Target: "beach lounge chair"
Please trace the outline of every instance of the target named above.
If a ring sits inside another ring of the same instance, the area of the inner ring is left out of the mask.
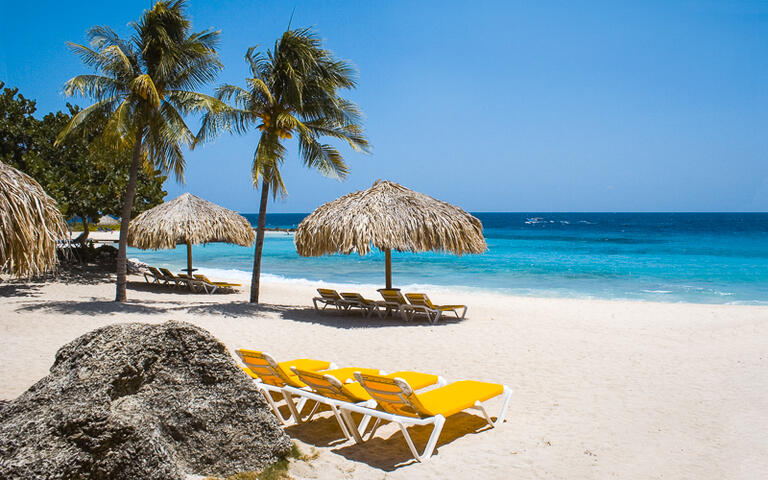
[[[190,280],[180,275],[178,276],[174,275],[171,271],[166,268],[159,268],[160,271],[169,282],[173,282],[178,286],[186,286],[191,288]]]
[[[289,424],[291,419],[296,423],[303,421],[300,415],[307,399],[303,397],[299,403],[294,403],[291,394],[283,388],[290,386],[298,389],[307,388],[295,373],[290,370],[291,366],[310,371],[318,371],[338,368],[335,364],[331,362],[309,359],[297,359],[278,363],[271,355],[265,352],[243,349],[237,349],[236,353],[242,361],[245,367],[243,369],[253,380],[282,424]],[[280,396],[284,399],[289,412],[287,417],[280,411],[273,394]]]
[[[361,294],[352,292],[343,292],[339,295],[349,304],[348,309],[359,308],[363,317],[369,317],[373,314],[374,310],[381,319],[382,315],[380,308],[384,302],[378,302],[364,298]]]
[[[413,309],[401,292],[396,289],[379,289],[378,291],[384,299],[381,305],[386,308],[386,314],[393,313],[399,313],[403,319],[408,322],[411,318],[413,313]]]
[[[302,382],[308,386],[311,392],[290,387],[285,387],[289,392],[315,402],[313,409],[303,421],[309,421],[321,404],[327,405],[331,410],[347,440],[362,441],[362,436],[372,416],[364,414],[357,428],[351,414],[344,407],[350,405],[359,405],[374,408],[376,403],[360,384],[354,380],[354,373],[362,373],[376,375],[384,375],[379,370],[350,367],[323,371],[309,371],[294,367],[290,369],[297,375]],[[445,384],[445,380],[440,376],[416,372],[400,371],[384,376],[394,378],[404,378],[414,389],[419,390],[435,385],[440,386]]]
[[[210,280],[207,276],[200,274],[195,274],[194,278],[199,281],[201,286],[205,292],[211,294],[215,292],[219,289],[233,291],[237,290],[234,287],[242,286],[242,284],[237,284],[225,282],[215,282]]]
[[[148,271],[143,274],[144,278],[147,283],[158,284],[169,284],[172,280],[167,278],[164,274],[154,267],[149,266]]]
[[[369,434],[369,439],[373,436],[382,421],[390,421],[398,425],[415,459],[420,462],[425,462],[431,457],[445,422],[446,418],[468,409],[480,410],[489,426],[496,427],[503,421],[512,391],[506,385],[467,380],[454,382],[423,393],[414,393],[415,389],[402,378],[375,375],[358,372],[353,376],[378,404],[379,409],[372,409],[355,405],[348,405],[344,407],[351,412],[366,414],[377,418]],[[433,425],[433,430],[424,449],[423,453],[419,454],[407,430],[406,425]],[[502,395],[502,405],[495,420],[491,418],[481,403]]]
[[[434,324],[438,322],[443,312],[453,312],[457,318],[463,319],[467,311],[467,305],[436,305],[432,303],[426,294],[420,293],[409,293],[405,295],[415,312],[422,312],[426,315],[429,322]],[[458,310],[463,310],[461,316],[459,316]]]
[[[321,310],[318,306],[318,302],[323,304],[322,311],[329,306],[332,306],[341,311],[347,310],[350,306],[348,302],[342,298],[336,290],[330,289],[318,288],[317,290],[321,297],[315,297],[312,299],[315,310]]]

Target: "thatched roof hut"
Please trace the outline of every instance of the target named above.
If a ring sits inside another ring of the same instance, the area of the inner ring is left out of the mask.
[[[391,250],[416,252],[441,251],[461,255],[467,253],[484,253],[487,249],[480,220],[460,208],[389,181],[377,181],[370,189],[354,192],[322,205],[302,221],[297,230],[295,240],[298,253],[303,256],[316,256],[335,253],[349,254],[355,252],[363,256],[374,247],[385,252],[387,263],[387,288],[391,288]]]
[[[247,219],[235,212],[202,199],[186,192],[173,200],[159,205],[140,214],[130,222],[128,232],[128,245],[142,249],[166,249],[173,248],[178,244],[187,244],[188,260],[188,270],[191,271],[191,245],[218,242],[229,243],[246,246],[251,245],[255,238],[253,230]]]
[[[55,202],[34,179],[12,167],[0,162],[0,271],[7,272],[18,277],[26,277],[33,276],[54,268],[57,262],[56,241],[66,237],[66,224]]]

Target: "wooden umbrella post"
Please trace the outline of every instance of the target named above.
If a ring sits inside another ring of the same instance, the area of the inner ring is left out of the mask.
[[[392,289],[392,281],[391,276],[392,278],[391,255],[391,249],[387,248],[385,251],[385,265],[386,285],[386,289]]]
[[[187,275],[192,276],[193,269],[192,268],[192,249],[191,244],[188,240],[186,243],[187,247]]]

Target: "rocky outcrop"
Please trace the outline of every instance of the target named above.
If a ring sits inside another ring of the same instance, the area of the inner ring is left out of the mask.
[[[0,409],[0,479],[145,479],[170,480],[186,478],[187,474],[227,476],[240,471],[260,470],[289,453],[291,444],[251,381],[241,372],[223,345],[206,331],[187,323],[169,322],[158,325],[137,323],[112,325],[88,333],[59,349],[49,374],[23,394]]]

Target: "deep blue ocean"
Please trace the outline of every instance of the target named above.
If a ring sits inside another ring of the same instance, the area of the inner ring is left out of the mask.
[[[459,286],[504,292],[517,295],[633,299],[674,302],[768,304],[768,213],[487,213],[473,213],[482,221],[489,250],[483,255],[456,256],[437,253],[393,253],[393,283],[395,287]],[[354,254],[307,258],[297,255],[292,234],[271,231],[265,241],[262,271],[270,280],[349,283],[383,286],[384,277],[383,253],[376,253],[363,257]],[[222,244],[193,247],[194,266],[209,274],[249,280],[253,259],[253,248]],[[128,256],[155,265],[179,270],[185,266],[186,255],[184,246],[168,251],[143,251],[130,248]],[[295,228],[306,214],[267,214],[268,227]],[[255,226],[258,215],[244,214]]]

